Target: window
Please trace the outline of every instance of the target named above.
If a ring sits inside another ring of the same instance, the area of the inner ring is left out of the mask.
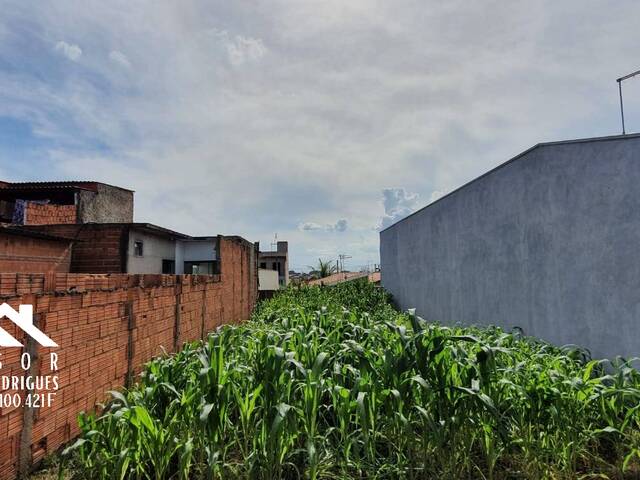
[[[173,260],[163,259],[162,262],[162,273],[165,274],[175,274],[175,261]]]
[[[278,271],[279,275],[281,275],[283,274],[282,270],[282,266],[281,262],[273,262],[273,266],[272,269]]]
[[[266,262],[261,262],[260,265],[260,269],[264,269],[268,268],[266,266]]]
[[[219,273],[218,262],[216,261],[188,261],[184,263],[184,274],[205,275],[210,275]]]
[[[141,241],[135,241],[134,244],[134,256],[141,257],[143,256],[143,242]]]

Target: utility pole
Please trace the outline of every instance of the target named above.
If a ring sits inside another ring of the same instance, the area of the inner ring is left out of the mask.
[[[622,81],[633,77],[640,74],[640,70],[634,72],[624,76],[617,79],[616,80],[618,84],[619,88],[619,94],[620,108],[621,116],[622,130],[622,134],[625,135],[626,133],[625,129],[624,110],[623,106],[622,85]]]
[[[343,254],[339,254],[339,261],[340,267],[339,271],[342,272],[344,269],[344,260],[352,258],[352,256]]]

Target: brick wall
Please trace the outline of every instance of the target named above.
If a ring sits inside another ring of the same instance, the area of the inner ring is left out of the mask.
[[[56,224],[52,225],[41,225],[29,228],[49,235],[65,237],[77,240],[73,246],[70,271],[74,273],[126,273],[126,255],[124,250],[126,247],[128,230],[126,225],[116,224],[93,224],[89,226],[64,224]]]
[[[69,272],[71,256],[71,242],[59,240],[39,238],[12,234],[0,231],[0,272]]]
[[[24,344],[25,348],[2,348],[0,376],[26,375],[20,366],[20,354],[31,349],[39,355],[31,370],[30,375],[51,375],[49,353],[54,350],[59,356],[57,375],[59,386],[52,406],[33,410],[28,408],[0,408],[0,479],[14,479],[20,469],[25,469],[72,440],[79,432],[76,419],[79,412],[93,409],[96,404],[107,399],[107,391],[120,388],[139,372],[145,362],[162,353],[161,347],[172,353],[185,342],[200,339],[221,324],[243,321],[249,317],[257,297],[256,251],[253,245],[237,237],[223,237],[220,242],[221,274],[212,276],[170,275],[7,274],[0,273],[0,302],[7,302],[17,310],[19,304],[33,304],[35,324],[58,344],[59,348],[33,347],[32,342],[7,319],[1,320],[3,328]]]
[[[77,221],[77,213],[75,205],[42,204],[34,202],[27,202],[25,212],[24,223],[28,225],[59,224],[75,224]]]

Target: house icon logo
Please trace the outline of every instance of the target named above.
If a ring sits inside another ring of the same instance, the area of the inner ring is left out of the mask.
[[[0,320],[5,316],[40,344],[45,347],[57,347],[59,346],[33,324],[33,305],[19,305],[19,311],[15,310],[5,302],[0,305]],[[0,347],[22,347],[23,345],[5,330],[0,326]]]

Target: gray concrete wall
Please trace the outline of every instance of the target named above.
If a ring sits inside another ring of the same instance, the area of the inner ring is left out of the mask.
[[[97,192],[85,191],[80,191],[78,199],[78,219],[80,223],[129,223],[133,222],[133,200],[134,192],[117,187],[104,184],[98,184],[97,188]]]
[[[132,274],[158,274],[162,273],[162,260],[175,260],[176,250],[175,241],[170,239],[146,233],[135,229],[130,230],[128,242],[127,267],[127,273]],[[143,241],[143,256],[138,256],[134,255],[134,243],[138,241]]]
[[[382,282],[402,309],[415,307],[423,318],[448,324],[498,325],[506,328],[521,327],[527,335],[533,335],[559,345],[578,344],[591,350],[593,357],[640,356],[640,135],[538,145],[537,146],[383,231],[380,235]]]

